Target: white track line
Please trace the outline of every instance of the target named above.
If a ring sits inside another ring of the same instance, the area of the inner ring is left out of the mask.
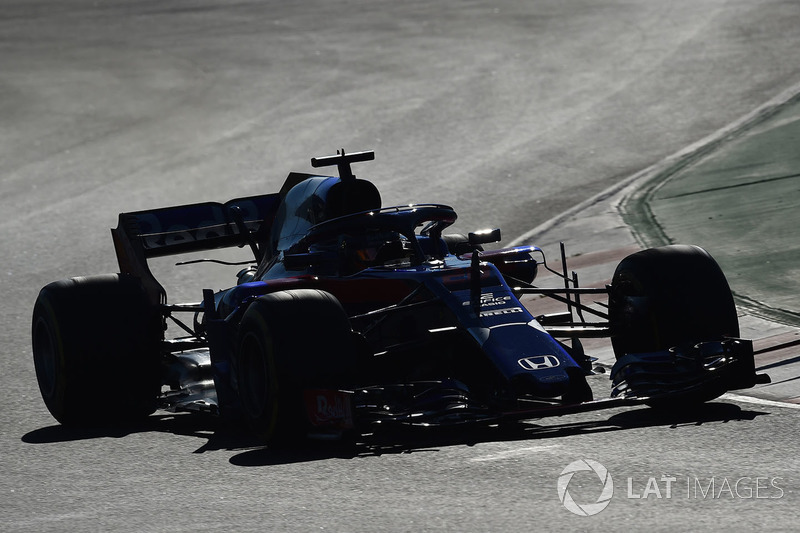
[[[800,404],[764,399],[750,396],[746,396],[732,393],[725,393],[719,398],[723,399],[727,399],[744,403],[748,403],[767,406],[794,409],[800,409]]]

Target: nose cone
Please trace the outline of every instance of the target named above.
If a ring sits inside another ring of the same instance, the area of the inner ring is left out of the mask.
[[[544,398],[552,398],[562,396],[570,391],[570,377],[567,369],[578,366],[567,353],[548,334],[526,324],[510,324],[505,326],[493,328],[482,348],[506,377],[517,394],[528,394]]]

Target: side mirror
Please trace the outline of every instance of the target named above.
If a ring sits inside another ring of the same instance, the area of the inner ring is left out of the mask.
[[[485,244],[497,242],[501,240],[501,230],[498,228],[494,229],[487,229],[469,233],[468,238],[470,245],[476,245]]]

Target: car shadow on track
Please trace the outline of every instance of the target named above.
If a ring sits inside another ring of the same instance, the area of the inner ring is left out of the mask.
[[[218,418],[209,415],[182,413],[184,414],[172,414],[160,412],[135,423],[113,423],[100,427],[69,427],[56,424],[34,430],[22,436],[21,441],[30,444],[42,444],[88,440],[100,438],[121,438],[140,433],[164,433],[204,439],[204,444],[193,453],[220,450],[238,450],[262,445],[257,438],[244,428],[226,422]]]
[[[103,438],[122,438],[132,434],[153,432],[174,434],[203,439],[204,443],[192,452],[239,451],[230,460],[231,464],[244,467],[254,467],[307,462],[332,459],[351,459],[389,454],[434,453],[448,446],[470,446],[487,442],[553,439],[573,436],[650,427],[668,427],[674,429],[735,421],[750,421],[769,412],[746,410],[735,404],[720,401],[704,404],[688,413],[669,413],[645,407],[623,408],[608,417],[596,412],[562,423],[549,423],[564,420],[560,418],[518,422],[482,427],[416,428],[403,428],[360,437],[356,440],[336,441],[311,441],[289,449],[274,449],[264,446],[245,428],[208,416],[186,414],[159,414],[151,416],[137,424],[116,425],[100,428],[78,428],[55,425],[38,429],[25,434],[21,440],[29,444],[43,444]]]
[[[459,428],[409,428],[377,435],[371,435],[355,443],[313,443],[301,449],[283,450],[274,450],[264,447],[247,450],[230,458],[232,464],[248,467],[265,466],[339,458],[357,458],[389,454],[434,453],[448,446],[471,446],[486,442],[548,439],[648,427],[667,427],[678,430],[683,427],[692,427],[712,423],[726,423],[732,421],[750,421],[769,412],[744,410],[740,406],[729,403],[716,402],[703,405],[686,414],[667,413],[648,408],[631,408],[606,418],[600,417],[590,420],[545,425],[528,421],[485,427]]]

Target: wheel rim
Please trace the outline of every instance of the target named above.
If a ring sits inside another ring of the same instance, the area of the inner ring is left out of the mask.
[[[55,393],[56,385],[57,361],[56,344],[51,330],[45,319],[40,317],[36,322],[34,330],[33,341],[33,346],[34,364],[39,385],[42,395],[47,399],[51,398]]]

